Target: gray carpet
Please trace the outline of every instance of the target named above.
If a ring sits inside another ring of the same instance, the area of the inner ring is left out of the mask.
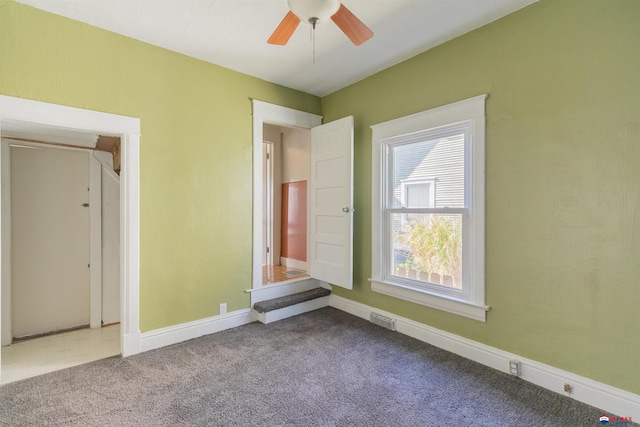
[[[516,426],[597,426],[601,411],[410,338],[331,308],[326,308],[267,325],[255,323],[127,358],[111,358],[6,385],[0,387],[0,425],[21,426],[73,425],[82,426]]]

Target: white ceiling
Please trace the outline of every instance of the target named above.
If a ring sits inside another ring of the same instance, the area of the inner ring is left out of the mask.
[[[268,45],[266,41],[287,12],[287,0],[17,0],[23,3],[137,39],[158,46],[279,84],[319,96],[324,96],[422,52],[517,10],[538,0],[343,0],[344,5],[363,21],[375,33],[374,37],[359,47],[353,45],[332,21],[320,23],[316,31],[315,65],[313,59],[309,25],[302,22],[286,46]]]

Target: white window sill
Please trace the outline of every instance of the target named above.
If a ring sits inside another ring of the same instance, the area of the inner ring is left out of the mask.
[[[466,317],[486,323],[486,312],[490,310],[490,306],[476,304],[448,296],[440,295],[421,289],[409,286],[369,279],[371,283],[371,287],[372,291],[380,293],[408,301]]]

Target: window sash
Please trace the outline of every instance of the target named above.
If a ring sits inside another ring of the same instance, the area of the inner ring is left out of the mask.
[[[428,209],[424,208],[418,209],[405,209],[388,209],[383,212],[383,228],[382,233],[383,235],[381,253],[382,255],[380,277],[383,281],[400,283],[427,290],[440,294],[446,295],[465,300],[471,300],[471,291],[469,281],[469,273],[471,260],[469,259],[468,234],[470,219],[467,208]],[[462,243],[462,284],[461,288],[454,288],[449,286],[426,282],[409,278],[401,277],[393,274],[394,255],[393,252],[393,213],[398,213],[402,214],[411,213],[422,213],[457,214],[461,215]]]
[[[465,300],[469,300],[471,296],[468,273],[468,250],[466,246],[470,210],[468,206],[470,182],[468,174],[469,168],[464,167],[464,178],[463,193],[464,207],[420,208],[394,207],[394,167],[395,163],[394,148],[397,147],[445,138],[462,134],[464,141],[464,163],[470,162],[470,134],[471,120],[461,121],[434,129],[428,129],[409,135],[402,135],[382,140],[381,162],[384,172],[382,176],[383,199],[382,213],[383,222],[380,275],[383,280],[403,284],[433,292],[437,294],[446,295]],[[457,214],[462,216],[462,287],[458,288],[402,277],[393,274],[394,255],[393,248],[393,214]]]
[[[466,120],[449,124],[433,129],[427,129],[406,135],[400,135],[387,138],[381,141],[381,156],[382,166],[384,171],[382,184],[384,189],[383,194],[384,209],[393,208],[394,204],[394,186],[395,160],[394,149],[398,147],[428,142],[460,135],[463,134],[463,160],[465,164],[464,168],[463,187],[463,204],[465,208],[469,206],[469,199],[471,179],[469,174],[471,158],[471,148],[472,120]],[[405,181],[410,185],[411,181],[418,182],[427,182],[432,181],[435,185],[436,179],[414,179]]]

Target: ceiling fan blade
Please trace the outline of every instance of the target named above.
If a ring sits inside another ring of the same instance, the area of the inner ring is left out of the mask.
[[[287,43],[299,24],[301,20],[293,12],[289,11],[268,40],[268,44],[282,45],[288,44]]]
[[[331,18],[334,22],[357,47],[369,39],[375,34],[371,30],[350,11],[345,6],[341,4],[338,10]]]

